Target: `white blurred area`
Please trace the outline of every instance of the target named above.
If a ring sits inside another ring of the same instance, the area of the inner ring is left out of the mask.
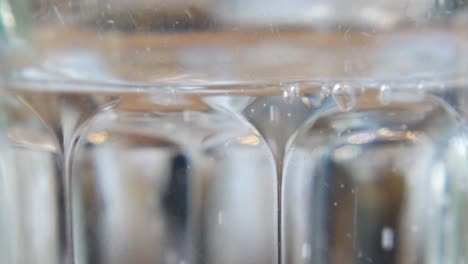
[[[292,25],[300,25],[330,28],[338,25],[349,26],[369,26],[379,28],[387,28],[403,21],[416,20],[426,16],[433,6],[435,2],[426,0],[407,0],[385,1],[359,0],[355,1],[337,0],[315,0],[311,1],[305,0],[293,0],[289,1],[285,0],[259,0],[255,1],[243,0],[219,0],[213,2],[216,18],[226,23],[238,24],[238,23],[257,26],[265,26],[277,24]]]
[[[443,10],[444,15],[451,15],[453,11],[463,8],[465,4],[465,0],[406,0],[384,1],[360,0],[351,1],[345,0],[243,0],[176,0],[172,1],[158,0],[137,0],[133,1],[119,0],[109,0],[105,1],[93,0],[72,1],[66,0],[39,0],[30,2],[37,8],[44,7],[44,14],[50,21],[58,19],[62,21],[100,16],[104,13],[112,13],[121,18],[128,15],[139,16],[143,14],[148,20],[159,20],[163,17],[174,15],[191,20],[195,26],[198,19],[206,19],[210,21],[210,28],[225,27],[260,27],[289,26],[302,28],[325,29],[334,29],[338,26],[383,29],[388,29],[400,25],[429,22],[439,10]],[[137,18],[136,24],[140,23]]]

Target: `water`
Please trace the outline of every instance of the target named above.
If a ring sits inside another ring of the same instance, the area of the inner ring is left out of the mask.
[[[30,263],[31,258],[36,263],[62,263],[67,260],[68,249],[63,245],[73,246],[74,263],[276,263],[278,256],[278,186],[275,160],[266,142],[256,129],[239,113],[228,110],[216,94],[205,98],[196,93],[176,94],[177,100],[173,99],[174,91],[151,94],[126,91],[69,93],[61,91],[38,92],[33,89],[16,90],[14,96],[4,96],[21,107],[21,114],[30,116],[35,122],[30,130],[15,127],[19,120],[12,120],[14,127],[5,126],[3,130],[8,137],[2,146],[9,146],[13,140],[27,151],[13,161],[26,162],[44,152],[55,158],[54,174],[43,172],[33,178],[49,182],[53,176],[56,189],[48,190],[47,195],[71,196],[71,203],[54,203],[33,192],[26,196],[46,204],[51,219],[30,223],[31,227],[13,226],[15,231],[36,235],[32,230],[51,223],[52,233],[38,232],[37,236],[47,248],[42,251],[45,256],[54,256],[54,260],[35,258],[35,249],[24,255],[26,260],[12,258],[10,263]],[[28,241],[21,241],[11,247],[28,252]],[[47,139],[48,148],[36,153],[43,143],[37,140],[40,134]],[[6,153],[1,155],[3,163],[15,165]],[[70,222],[73,241],[68,241],[66,227]],[[29,214],[35,213],[27,206],[15,204]],[[35,184],[28,174],[26,186]],[[4,197],[10,201],[22,200],[17,197]],[[63,216],[72,212],[72,221]],[[8,118],[15,118],[13,114],[6,113]],[[16,177],[7,172],[4,177]],[[13,182],[3,188],[13,188]],[[39,159],[39,164],[49,164]],[[10,237],[4,237],[7,245]],[[16,217],[12,212],[6,215]],[[23,133],[11,134],[18,130]],[[24,187],[21,192],[29,191]],[[167,95],[171,100],[164,100]]]
[[[319,82],[295,83],[285,89],[284,84],[272,85],[265,96],[256,87],[230,88],[135,90],[130,89],[94,90],[73,93],[54,88],[38,93],[35,87],[23,84],[2,97],[1,179],[2,229],[2,262],[15,263],[63,263],[73,244],[74,263],[217,263],[339,263],[463,263],[468,242],[466,234],[467,171],[466,130],[463,113],[466,95],[461,86],[439,90],[429,85],[411,100],[393,95],[387,90],[410,93],[401,86],[371,85],[336,81],[331,92],[325,88],[331,81]],[[314,104],[303,103],[317,98]],[[71,220],[63,215],[72,213]]]
[[[60,220],[63,209],[62,199],[59,154],[49,134],[37,117],[31,114],[26,107],[13,98],[1,97],[0,102],[2,112],[0,116],[2,131],[0,138],[1,151],[0,166],[0,205],[2,209],[0,215],[0,248],[1,261],[5,263],[44,263],[59,264],[62,249],[59,244],[63,242],[64,226]]]
[[[446,89],[445,94],[427,92],[417,100],[389,101],[383,99],[380,91],[376,90],[374,99],[370,94],[360,100],[359,96],[355,98],[356,106],[351,110],[337,105],[305,122],[290,141],[283,170],[282,207],[282,263],[457,263],[466,261],[466,226],[463,222],[466,216],[467,186],[466,125],[461,122],[453,108],[457,101],[456,96],[463,96],[463,91]],[[452,98],[449,106],[446,98]]]
[[[37,31],[42,53],[24,65],[14,62],[0,93],[0,234],[0,263],[25,264],[151,264],[296,264],[387,263],[395,264],[468,262],[467,189],[468,178],[466,124],[468,95],[465,74],[468,67],[465,35],[445,30],[369,33],[354,29],[344,32],[322,32],[282,29],[268,32],[249,30],[173,34],[103,30],[96,32],[74,28],[69,30],[54,29],[55,35]]]

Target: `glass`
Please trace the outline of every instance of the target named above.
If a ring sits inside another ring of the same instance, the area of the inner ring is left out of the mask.
[[[381,264],[446,263],[468,263],[468,192],[467,133],[468,13],[465,0],[397,0],[393,1],[347,0],[171,0],[0,0],[0,264],[104,264],[155,263],[168,264],[377,263]]]

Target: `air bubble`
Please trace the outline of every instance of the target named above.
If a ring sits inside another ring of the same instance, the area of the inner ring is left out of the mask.
[[[356,103],[356,99],[355,99],[353,87],[351,85],[342,83],[338,83],[333,87],[332,96],[332,97],[335,103],[340,110],[345,112],[349,111],[354,107]]]
[[[316,107],[316,108],[321,106],[330,95],[330,89],[328,85],[325,84],[321,86],[320,92],[313,96],[307,98],[310,103],[311,106]]]

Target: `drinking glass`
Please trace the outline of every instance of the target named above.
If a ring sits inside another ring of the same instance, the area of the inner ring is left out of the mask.
[[[344,263],[411,264],[468,263],[468,159],[467,146],[468,2],[464,0],[401,0],[387,1],[349,0],[0,0],[0,264],[250,264],[340,264]]]

